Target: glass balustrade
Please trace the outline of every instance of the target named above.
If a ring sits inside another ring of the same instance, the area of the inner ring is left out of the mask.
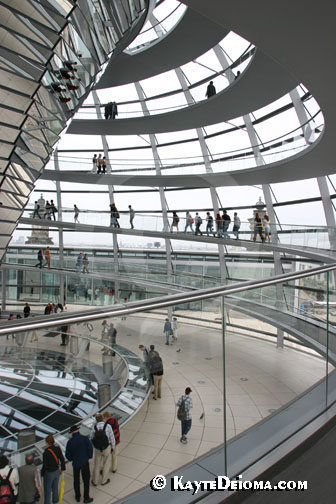
[[[1,337],[0,394],[2,422],[7,425],[0,433],[0,450],[7,455],[19,451],[12,457],[12,461],[20,466],[27,451],[24,446],[34,444],[34,451],[38,463],[45,447],[44,438],[50,434],[54,435],[57,443],[63,448],[70,436],[69,429],[72,425],[80,423],[82,432],[89,435],[94,424],[94,415],[100,411],[108,411],[123,425],[137,412],[149,393],[151,381],[146,367],[137,354],[124,347],[122,341],[118,341],[119,318],[107,323],[100,321],[85,323],[61,324],[56,327],[8,334]],[[113,329],[117,330],[116,335],[112,334]]]
[[[304,124],[299,127],[269,141],[254,145],[254,149],[258,148],[263,159],[262,164],[265,165],[280,161],[298,154],[311,147],[312,143],[308,145],[302,133],[302,128],[309,127],[314,133],[314,142],[318,140],[324,129],[324,121],[322,112],[320,110]],[[219,173],[258,167],[258,161],[252,150],[244,148],[230,151],[213,153],[211,157],[211,173]],[[162,158],[160,169],[161,175],[191,175],[209,173],[209,166],[205,166],[204,158],[198,156],[183,158]],[[130,174],[153,175],[157,172],[152,159],[134,162],[128,159],[115,159],[111,157],[108,161],[107,173],[111,170],[111,174]],[[77,156],[69,157],[61,153],[58,159],[61,171],[83,171],[92,174],[92,163],[91,158],[81,157],[80,152]]]
[[[265,243],[271,242],[281,245],[293,247],[329,250],[335,250],[336,242],[336,235],[334,227],[322,226],[315,226],[292,224],[280,224],[270,222],[270,236]],[[147,232],[170,233],[170,238],[192,237],[195,232],[195,221],[190,228],[184,213],[178,212],[178,226],[173,225],[171,211],[167,216],[136,213],[133,223],[136,234],[142,231]],[[115,222],[111,227],[110,211],[94,211],[80,208],[79,223],[91,226],[99,226],[117,229]],[[212,225],[212,231],[207,231],[206,212],[200,211],[199,213],[202,219],[200,230],[203,236],[213,237],[215,235],[217,239],[225,241],[223,230],[218,230],[215,220]],[[253,219],[241,223],[238,236],[240,240],[254,241],[254,224]],[[130,223],[129,212],[119,211],[118,226],[123,229],[130,229]],[[64,223],[74,223],[74,210],[69,208],[62,208],[62,219]],[[30,218],[33,214],[33,205],[28,205],[22,217]],[[235,239],[236,236],[233,231],[233,222],[231,221],[228,228],[227,238]],[[74,232],[98,232],[100,229],[91,229],[75,228]],[[261,243],[261,238],[257,232],[256,243]],[[38,227],[39,220],[36,216],[35,221]],[[191,212],[194,220],[195,220],[195,212]],[[261,230],[264,237],[265,229]],[[51,219],[50,225],[51,229],[53,222]],[[233,218],[232,212],[228,212]]]

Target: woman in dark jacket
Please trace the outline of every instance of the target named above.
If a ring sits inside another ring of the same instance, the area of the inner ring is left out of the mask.
[[[65,469],[65,462],[63,454],[60,448],[55,445],[55,441],[53,435],[48,435],[45,440],[46,442],[46,448],[43,454],[43,465],[41,470],[41,474],[44,480],[44,504],[50,504],[52,494],[52,503],[58,503],[59,499],[58,491],[60,475]]]
[[[223,233],[223,222],[220,213],[217,213],[216,216],[215,220],[216,224],[216,228],[217,236],[218,238],[222,237]]]
[[[261,219],[258,213],[255,214],[254,223],[254,233],[253,240],[255,243],[256,239],[258,233],[260,237],[262,242],[266,241],[265,240],[265,238],[263,234],[263,227]]]
[[[41,250],[40,248],[37,255],[38,261],[38,263],[34,266],[37,267],[42,268],[43,256],[42,248]]]

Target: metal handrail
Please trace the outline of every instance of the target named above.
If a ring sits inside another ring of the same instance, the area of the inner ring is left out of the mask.
[[[323,232],[329,229],[335,230],[335,226],[322,224],[293,224],[285,222],[281,222],[282,228],[288,227],[293,229],[279,229],[276,231],[280,234],[307,232]],[[163,216],[161,210],[145,213],[142,211],[136,212],[136,217],[140,217],[144,219],[155,219],[156,221],[163,222]],[[110,216],[111,211],[108,209],[101,210],[81,208],[80,211],[81,214]],[[41,225],[46,221],[50,227],[53,227],[53,223],[59,223],[70,224],[70,221],[60,220],[61,219],[52,220],[43,217],[38,221],[36,217],[36,222]],[[23,214],[33,212],[34,208],[34,204],[32,203],[27,204],[21,217],[19,222],[23,219],[32,219],[32,217],[25,217]],[[189,209],[190,213],[198,212],[199,213],[204,213],[209,211],[208,207],[199,209]],[[173,211],[180,213],[185,213],[186,209],[172,210],[167,210],[168,216],[171,220]],[[62,207],[62,212],[74,214],[74,209],[70,207]],[[122,216],[129,217],[129,210],[118,210],[118,213]],[[238,234],[250,233],[251,229],[246,230],[240,230]],[[241,224],[251,225],[248,220],[241,220]],[[93,223],[82,223],[82,225],[92,225],[99,226],[102,224],[97,224]],[[183,216],[179,216],[180,221],[186,222],[187,218]],[[221,211],[228,208],[223,206],[218,208]],[[248,208],[254,209],[256,205],[252,205]],[[4,205],[1,207],[4,209],[10,208]],[[216,213],[211,208],[209,213]],[[276,223],[270,223],[276,226],[280,225]],[[27,224],[23,220],[22,224]],[[160,214],[155,215],[156,212]],[[102,225],[102,227],[108,227],[103,225]],[[233,220],[229,223],[232,224]],[[40,248],[38,244],[36,245]]]
[[[131,303],[108,306],[96,309],[89,312],[85,311],[74,312],[71,314],[65,313],[53,315],[48,315],[48,320],[37,317],[28,321],[27,318],[19,323],[2,325],[0,329],[0,336],[7,335],[8,332],[15,333],[58,326],[62,324],[66,324],[86,322],[103,319],[109,317],[116,317],[128,315],[135,313],[157,309],[184,303],[194,302],[219,296],[227,296],[235,293],[278,284],[336,270],[336,262],[330,265],[314,268],[305,271],[293,272],[275,276],[271,278],[241,282],[230,286],[223,285],[205,289],[201,289],[188,293],[175,294],[157,298],[132,302]]]

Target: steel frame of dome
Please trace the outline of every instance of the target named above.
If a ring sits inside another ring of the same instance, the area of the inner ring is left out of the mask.
[[[162,59],[166,68],[173,68],[174,57],[170,46],[174,44],[175,36],[180,47],[181,44],[181,31],[186,21],[188,27],[192,35],[192,26],[204,20],[204,46],[205,50],[209,48],[208,35],[209,31],[214,30],[214,26],[219,27],[215,34],[217,38],[221,32],[226,33],[231,28],[230,22],[226,17],[222,20],[227,7],[221,6],[216,1],[212,1],[209,11],[204,12],[204,5],[193,2],[188,8],[177,26],[165,37],[159,39],[155,46],[155,52],[157,59],[161,50],[167,57]],[[257,166],[265,168],[265,161],[258,145],[258,141],[253,124],[253,119],[250,113],[245,113],[243,118],[250,141]],[[325,177],[317,177],[326,218],[327,226],[335,226],[335,217],[327,182]],[[290,96],[307,142],[313,133],[310,126],[306,124],[308,118],[299,95],[296,89],[291,89]],[[5,191],[9,198],[19,198],[14,193],[13,184],[18,184],[19,174],[18,170],[21,169],[22,163],[15,165],[7,163],[8,172],[1,185],[2,195]],[[199,126],[196,130],[206,169],[206,175],[212,176],[211,155],[205,141],[204,130]],[[214,48],[214,52],[223,70],[227,69],[225,73],[231,86],[234,82],[235,76],[225,55],[217,44]],[[189,90],[187,80],[181,68],[177,67],[175,72],[184,94],[189,108],[194,106],[194,100]],[[277,222],[272,200],[270,184],[262,183],[262,190],[267,209],[271,222]],[[156,173],[156,180],[160,179],[162,163],[157,148],[158,144],[154,133],[149,133],[150,142],[153,151]],[[28,193],[33,187],[33,181],[40,175],[35,165],[29,165],[30,182],[25,184],[26,195],[24,201],[21,197],[21,209],[28,199]],[[84,9],[84,3],[77,2],[76,7],[69,1],[69,17],[66,21],[66,27],[70,24],[79,25],[75,13],[77,9]],[[135,87],[145,118],[150,118],[150,112],[147,107],[141,83],[137,80]],[[142,63],[134,68],[137,74],[137,68],[143,66],[144,58],[152,58],[153,47],[149,44],[148,49],[144,48],[140,55],[137,53],[127,58],[136,61],[140,57]],[[91,83],[81,97],[73,107],[66,107],[66,116],[62,124],[63,128],[66,118],[74,113],[80,107],[91,88]],[[225,249],[223,245],[219,245],[218,249],[221,268],[221,277],[224,282],[226,277]],[[159,191],[163,217],[167,219],[168,206],[165,194],[164,187],[160,184]],[[122,67],[118,66],[119,58],[115,57],[110,60],[106,74],[113,72],[114,67],[119,70],[118,80],[123,80]],[[171,251],[171,243],[167,237],[165,241],[167,257],[167,269],[168,281],[172,272]],[[214,212],[217,213],[220,206],[220,202],[215,187],[209,187]],[[13,218],[2,219],[6,221],[4,237],[4,243],[8,240],[13,230],[11,223]],[[280,274],[282,270],[280,254],[274,251],[274,265],[276,274]],[[16,142],[10,158],[18,161],[17,151],[22,154],[22,140]],[[61,184],[56,182],[57,202],[61,217],[62,199]],[[52,142],[47,153],[40,163],[39,170],[43,170],[51,152]],[[51,7],[45,1],[43,6],[32,0],[31,7],[45,10]],[[106,137],[101,135],[104,154],[108,159],[108,143]],[[100,112],[100,103],[96,90],[92,92],[98,115]],[[111,183],[108,187],[110,198],[110,203],[114,203],[114,189]],[[149,18],[154,25],[156,21],[153,11],[153,1],[149,10]],[[113,250],[118,250],[117,234],[113,233]],[[147,76],[156,74],[155,64],[149,69],[147,68]],[[275,227],[272,231],[272,240],[275,244],[278,238]],[[98,83],[97,88],[101,88],[107,83],[106,78]],[[62,231],[60,231],[60,256],[62,260]],[[53,16],[59,21],[60,15],[52,8]],[[238,15],[238,21],[234,17],[235,9],[231,14],[233,21],[237,23],[241,21]],[[59,169],[57,150],[55,156],[55,167]],[[118,272],[118,259],[114,263],[114,268],[116,275]],[[279,289],[278,294],[279,300],[283,300],[283,293]],[[126,80],[130,80],[128,67],[123,68],[128,76]],[[109,30],[109,23],[105,22],[104,29]],[[40,122],[30,127],[34,129],[39,127]],[[279,334],[279,345],[282,345],[282,335]],[[196,49],[202,53],[200,42]],[[19,13],[8,6],[7,8],[13,10],[15,16]],[[138,13],[141,9],[141,4],[137,4]],[[111,18],[111,8],[105,6],[108,10]],[[294,86],[296,77],[291,77]],[[288,43],[287,51],[292,50]],[[19,218],[18,210],[14,217]],[[250,12],[250,16],[259,17]],[[41,135],[46,127],[44,123]],[[190,50],[187,45],[186,54]],[[189,111],[181,110],[182,114]],[[60,43],[57,38],[56,46]],[[30,164],[26,160],[24,165]],[[23,131],[26,126],[23,122]],[[241,76],[242,82],[245,76]],[[28,122],[30,117],[27,113]],[[182,56],[184,51],[180,50]],[[197,13],[193,14],[194,9]],[[286,75],[286,69],[283,74]],[[36,147],[34,152],[36,156]],[[118,285],[115,290],[118,291]],[[263,44],[260,45],[264,49]]]
[[[221,28],[225,34],[233,25],[240,34],[239,25],[241,21],[238,7],[231,5],[231,18],[226,17],[228,7],[215,0],[213,0],[209,9],[201,2],[186,2],[188,9],[178,25],[164,38],[155,43],[155,54],[157,59],[161,49],[165,57],[161,59],[160,72],[164,68],[173,68],[184,94],[189,109],[194,106],[194,100],[190,92],[184,72],[178,67],[174,67],[175,54],[171,52],[171,48],[169,44],[173,45],[175,35],[180,45],[181,27],[186,19],[189,24],[190,36],[192,32],[192,23],[189,21],[194,19],[195,24],[200,23],[199,16],[204,16],[204,26],[210,28],[212,23]],[[311,126],[307,124],[308,116],[298,92],[295,88],[295,82],[300,82],[301,76],[299,71],[297,76],[289,64],[289,74],[284,61],[279,56],[276,60],[276,68],[283,67],[283,75],[293,84],[289,94],[308,146],[313,132]],[[248,170],[251,174],[241,173],[238,183],[242,185],[245,177],[249,184],[255,173],[266,173],[269,168],[258,145],[259,143],[253,123],[253,118],[250,112],[242,115],[243,120],[250,142],[257,168]],[[162,163],[158,150],[158,143],[154,132],[155,126],[152,132],[148,132],[153,155],[156,174],[148,185],[158,186],[160,196],[162,216],[167,220],[169,210],[164,188],[165,182],[170,178],[174,186],[174,176],[163,176],[161,171]],[[220,186],[222,180],[218,174],[214,174],[211,165],[211,155],[206,144],[203,127],[199,126],[196,131],[205,166],[206,173],[204,179],[217,176],[218,182],[213,186],[210,182],[209,189],[213,208],[215,215],[221,205],[215,186]],[[319,187],[327,225],[335,228],[335,219],[333,207],[329,192],[326,176],[319,176],[317,180]],[[230,63],[218,44],[213,49],[223,70],[230,83],[229,92],[235,87],[235,75],[230,68]],[[129,66],[120,66],[118,58],[109,62],[108,71],[112,76],[114,68],[118,76],[116,82],[130,82],[130,71]],[[263,196],[271,223],[276,221],[276,216],[273,205],[271,188],[270,184],[263,182],[262,187]],[[153,47],[148,44],[148,49],[144,48],[141,53],[131,56],[127,56],[127,61],[136,61],[140,58],[141,65],[135,64],[134,71],[135,76],[147,58],[152,58]],[[155,115],[152,119],[146,104],[145,94],[140,81],[135,81],[135,87],[145,120],[156,119]],[[257,11],[250,6],[249,15],[252,19],[258,18],[259,22],[258,29],[266,22],[263,12],[267,12],[266,5],[262,2]],[[224,245],[218,245],[221,277],[224,282],[226,278],[225,249]],[[168,283],[173,269],[171,258],[171,243],[169,239],[165,238]],[[274,252],[274,264],[275,274],[282,273],[281,257],[279,252]],[[98,117],[101,117],[101,106],[96,89],[92,94]],[[108,160],[108,142],[105,135],[101,135],[103,154]],[[62,209],[62,193],[59,182],[57,182],[57,206]],[[111,179],[108,186],[110,203],[115,202],[114,189]],[[135,185],[141,176],[125,177],[125,184]],[[268,52],[267,41],[268,30],[264,29],[266,41],[261,40],[260,46],[263,51]],[[181,177],[180,185],[186,184],[192,180],[196,181],[198,177],[192,176]],[[298,51],[288,43],[284,48],[287,56],[293,52],[297,55]],[[276,19],[286,18],[285,9],[278,7]],[[155,75],[156,71],[155,65],[150,67],[146,66],[146,76]],[[106,87],[108,82],[107,75],[97,84],[97,89]],[[284,296],[281,286],[277,286],[277,293],[279,302],[283,301]],[[118,248],[117,233],[113,233],[113,247],[116,252]],[[283,334],[279,330],[278,337],[278,345],[283,346]],[[275,227],[272,228],[272,241],[276,244],[277,236]],[[59,231],[60,256],[62,259],[62,232]],[[114,272],[118,274],[118,258],[116,253],[114,264]],[[253,40],[253,30],[249,29],[248,34],[252,33],[251,40],[259,48],[259,39]],[[55,168],[59,170],[58,152],[55,151]],[[318,33],[322,30],[323,26],[322,20],[315,28]],[[259,78],[266,81],[271,76],[261,74]],[[313,152],[319,150],[315,145],[307,149]],[[155,24],[155,18],[152,10],[149,18]],[[242,1],[239,8],[246,9],[246,2]],[[115,183],[119,183],[121,176],[114,176]],[[300,23],[304,14],[298,9],[297,15],[300,14]],[[188,110],[182,109],[179,114],[189,114]],[[190,15],[190,11],[197,10],[197,16]],[[249,17],[245,14],[242,20],[242,25]],[[270,49],[268,58],[271,62],[273,55]],[[70,125],[70,131],[81,131],[80,127],[76,130]],[[289,157],[286,161],[290,168],[292,161]],[[179,55],[180,60],[184,52],[182,46]],[[125,124],[132,124],[132,120],[125,119]],[[118,128],[118,122],[113,123],[114,129]],[[326,8],[325,17],[331,17]],[[190,46],[186,45],[186,54],[190,50]],[[294,24],[294,36],[298,28]],[[333,234],[330,232],[330,240],[334,240]],[[237,182],[230,172],[229,177]],[[224,103],[226,97],[225,92],[222,98]],[[279,165],[278,173],[281,168],[281,163],[274,163]],[[312,168],[307,171],[310,177]],[[240,79],[244,82],[244,73]],[[112,169],[108,164],[108,173]],[[308,8],[307,18],[311,13]],[[205,42],[204,49],[209,49]],[[280,54],[283,47],[278,47]],[[300,158],[307,158],[304,153]],[[255,62],[251,61],[251,69]],[[116,284],[116,292],[118,292],[118,284]],[[125,56],[121,54],[120,61]],[[207,39],[206,32],[203,38]],[[111,77],[114,84],[115,78]],[[327,123],[327,129],[331,125]],[[306,84],[304,78],[302,83]],[[130,135],[132,130],[130,125]],[[244,30],[247,26],[243,25]],[[125,73],[123,77],[123,69]],[[205,107],[209,104],[205,103]]]
[[[325,97],[315,90],[313,79],[310,89],[317,97],[325,114],[327,134],[330,139],[333,133],[331,117],[334,102],[332,89],[333,83],[333,68],[326,62],[321,62],[322,55],[315,50],[313,44],[320,49],[324,42],[328,48],[335,47],[332,22],[335,18],[336,8],[331,3],[327,6],[315,4],[309,0],[302,12],[299,6],[287,0],[279,5],[262,0],[257,5],[244,0],[229,0],[225,2],[210,0],[205,4],[202,0],[185,1],[186,5],[220,24],[222,22],[235,29],[267,52],[268,44],[270,55],[289,68],[290,72],[295,74],[297,60],[307,51],[311,53],[310,72],[317,74],[315,65],[320,64],[322,74],[319,78],[327,87]],[[30,151],[42,159],[41,169],[43,169],[50,154],[53,142],[45,142],[46,152],[44,156],[38,155],[23,134],[13,142],[13,150],[9,159],[3,159],[3,180],[1,184],[1,195],[6,194],[5,208],[9,207],[9,199],[13,204],[13,217],[1,218],[2,225],[7,232],[3,233],[2,250],[4,250],[15,224],[14,220],[19,218],[38,175],[29,157]],[[335,219],[334,210],[330,196],[326,176],[321,174],[317,179],[327,224],[331,228],[335,228]],[[296,89],[290,91],[291,98],[306,139],[310,138],[312,130],[305,126],[307,120],[306,112]],[[206,168],[206,174],[212,174],[211,161],[204,137],[204,132],[200,126],[197,132]],[[281,44],[282,40],[281,35],[286,24],[289,37],[285,42],[287,51],[293,51],[293,39],[297,44],[296,57],[283,61]],[[272,199],[271,186],[267,183],[263,183],[262,188],[265,201],[271,221],[276,221]],[[258,143],[250,114],[244,114],[244,118],[246,130],[253,147]],[[161,167],[155,134],[150,133],[150,140],[156,164],[156,174],[160,177]],[[193,103],[183,72],[177,67],[176,73],[189,105]],[[324,157],[322,141],[316,152],[325,166],[330,163],[329,174],[333,171],[330,150]],[[225,250],[223,245],[218,246],[223,284],[226,278]],[[167,266],[167,278],[169,283],[172,266],[170,255],[171,246],[170,239],[166,238]],[[159,187],[163,217],[167,218],[168,207],[165,195],[164,187]],[[220,204],[216,188],[211,186],[210,193],[214,210],[216,214]],[[274,251],[274,267],[276,275],[282,273],[280,252]],[[257,166],[263,168],[265,162],[259,148],[255,146],[253,150]],[[309,34],[309,30],[315,29],[316,39],[298,35],[299,26],[305,26],[305,34]],[[223,68],[227,68],[228,64],[220,50],[215,48]],[[144,103],[144,96],[141,85],[138,81],[135,85],[140,100]],[[58,207],[62,208],[62,193],[59,181],[57,187]],[[106,138],[102,136],[103,153],[108,157],[108,144]],[[277,288],[277,296],[280,302],[284,296],[280,283]],[[109,185],[110,202],[114,202],[114,187]],[[310,86],[309,73],[302,76],[303,83]],[[93,91],[94,98],[98,113],[100,104],[97,93]],[[118,249],[117,233],[113,233],[114,250]],[[282,346],[283,333],[278,331],[278,345]],[[31,0],[28,5],[40,4],[46,6],[47,2],[35,2]],[[60,230],[60,255],[62,258],[62,234]],[[276,243],[276,230],[272,231],[272,242]],[[63,127],[67,118],[62,106]],[[23,178],[25,187],[17,193]],[[234,76],[228,71],[228,78],[233,82]],[[118,261],[115,261],[115,273],[118,274]],[[22,122],[19,133],[25,133]],[[314,173],[314,167],[310,167],[308,174]],[[78,108],[84,99],[84,93],[82,99],[78,100]],[[144,105],[144,115],[150,114]],[[315,15],[317,8],[319,20]],[[301,79],[300,70],[297,77]],[[331,233],[330,242],[334,239]],[[57,166],[57,150],[55,157]]]
[[[0,3],[0,10],[3,22],[0,28],[1,43],[0,48],[1,76],[0,97],[2,118],[0,125],[1,215],[0,254],[1,258],[15,228],[17,220],[27,203],[35,182],[43,170],[62,131],[89,93],[108,57],[124,48],[136,35],[145,19],[148,6],[147,0],[135,0],[132,4],[125,0],[119,2],[83,0],[29,0],[25,2],[12,0]]]

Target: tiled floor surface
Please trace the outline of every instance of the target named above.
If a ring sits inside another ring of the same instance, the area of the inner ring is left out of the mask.
[[[156,345],[164,364],[164,374],[162,400],[153,401],[152,395],[143,408],[122,430],[117,472],[110,475],[111,481],[108,485],[91,488],[91,495],[98,504],[110,503],[148,484],[155,474],[166,474],[222,443],[224,439],[223,410],[222,336],[220,331],[183,324],[179,330],[179,339],[172,345],[166,347],[163,331],[163,321],[143,316],[133,316],[124,321],[116,321],[118,343],[138,353],[139,343]],[[322,377],[325,372],[325,364],[322,359],[290,348],[277,349],[274,343],[228,332],[225,345],[226,383],[226,438],[231,438],[262,419],[295,397]],[[177,419],[175,403],[187,385],[191,387],[194,406],[192,414],[193,419],[192,428],[188,436],[189,442],[185,445],[180,443],[180,423]],[[67,464],[65,479],[65,492],[63,502],[70,504],[75,502],[73,490],[71,465]],[[48,347],[60,350],[58,341],[48,339]],[[95,331],[99,332],[101,322],[95,322]],[[95,360],[94,350],[90,351],[90,360]],[[38,346],[43,346],[43,338],[39,338]]]

